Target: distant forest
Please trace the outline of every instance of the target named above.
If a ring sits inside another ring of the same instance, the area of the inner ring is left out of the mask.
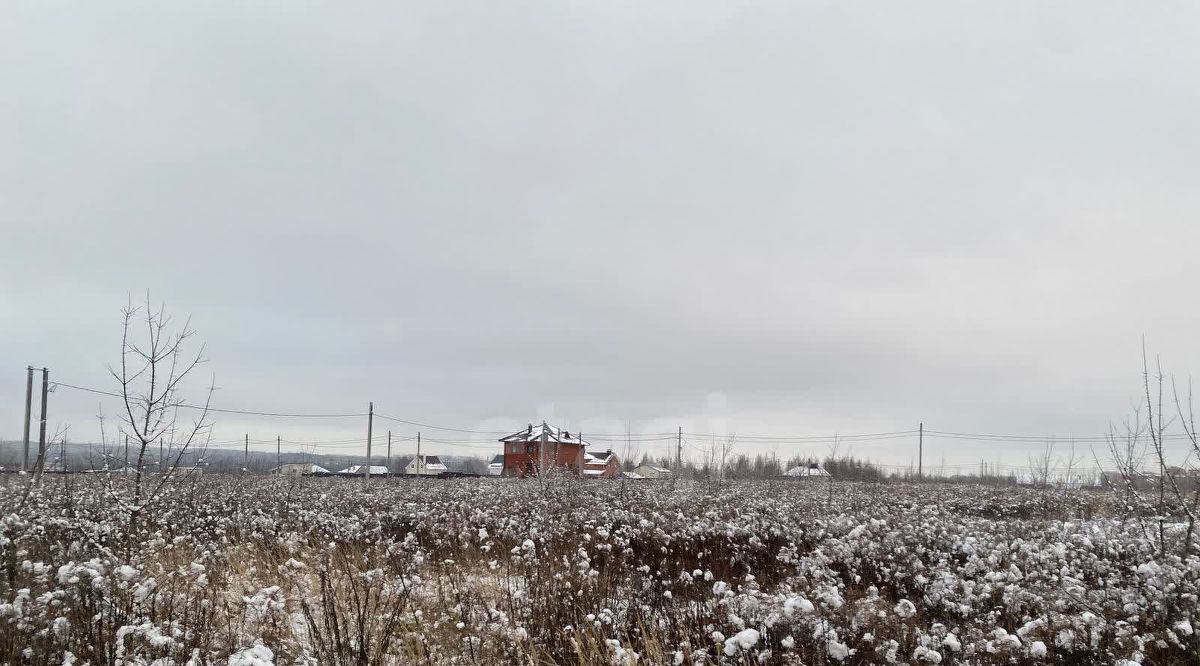
[[[198,465],[210,473],[239,473],[244,467],[251,473],[268,473],[280,463],[312,463],[335,472],[353,465],[364,464],[368,461],[364,455],[328,454],[284,451],[277,457],[274,451],[250,450],[247,458],[243,450],[223,448],[187,453],[181,464],[188,466]],[[97,444],[69,444],[48,446],[46,465],[48,471],[62,470],[65,450],[65,469],[69,471],[104,469],[106,461],[108,469],[119,469],[125,466],[124,445],[104,448]],[[0,468],[11,470],[20,468],[23,452],[23,442],[0,441]],[[153,471],[160,466],[160,452],[156,446],[146,452],[146,466]],[[394,472],[400,472],[414,456],[408,455],[393,455],[390,468]],[[488,458],[472,457],[480,471],[486,470]],[[386,456],[372,456],[372,465],[387,465]],[[30,454],[31,468],[37,456],[37,442],[32,442]],[[130,446],[130,464],[136,463],[136,451]],[[174,459],[165,448],[161,455],[168,460]]]
[[[719,474],[720,464],[716,460],[703,461],[685,460],[681,466],[666,458],[643,455],[635,459],[621,458],[621,470],[629,471],[644,463],[675,470],[682,479],[711,480],[720,476],[727,480],[767,479],[779,477],[787,470],[798,465],[819,464],[836,479],[867,481],[906,480],[955,480],[1001,484],[1015,484],[1015,473],[1000,471],[984,462],[973,473],[948,475],[936,469],[927,469],[922,478],[915,468],[885,466],[852,456],[826,457],[822,458],[795,456],[785,459],[763,454],[753,456],[738,454],[727,457],[723,476]],[[236,473],[245,469],[252,473],[269,473],[280,463],[312,463],[334,472],[367,462],[366,455],[330,454],[283,451],[278,458],[273,451],[250,450],[247,458],[243,450],[222,448],[188,453],[182,463],[188,466],[197,465],[211,473]],[[124,446],[105,448],[95,444],[60,444],[48,447],[46,466],[47,471],[103,469],[120,469],[125,465]],[[20,469],[23,444],[18,441],[0,441],[0,470],[10,471]],[[455,456],[466,461],[467,467],[480,474],[485,473],[491,456]],[[389,470],[400,474],[413,457],[411,453],[391,457]],[[153,472],[160,466],[159,449],[147,450],[146,465]],[[372,456],[373,465],[388,465],[387,457]],[[30,466],[35,462],[37,443],[32,442],[30,454]],[[173,459],[164,448],[162,458]],[[438,455],[438,451],[430,451],[428,455]],[[131,448],[131,459],[137,455]]]

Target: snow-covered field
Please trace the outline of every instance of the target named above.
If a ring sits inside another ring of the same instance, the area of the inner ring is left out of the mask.
[[[169,483],[165,495],[130,528],[130,487],[104,489],[97,478],[50,478],[22,504],[24,480],[14,476],[0,482],[2,576],[0,580],[0,663],[174,664],[631,663],[978,663],[1195,663],[1200,645],[1200,558],[1159,554],[1136,521],[1121,521],[1108,494],[1092,491],[1043,491],[959,485],[886,485],[759,482],[714,485],[511,480],[293,479],[212,476]]]

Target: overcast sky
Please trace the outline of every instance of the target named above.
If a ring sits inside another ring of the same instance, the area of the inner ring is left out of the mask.
[[[6,3],[0,13],[0,323],[0,439],[20,438],[26,364],[50,366],[53,379],[112,390],[104,365],[119,360],[119,309],[146,290],[192,323],[207,344],[220,407],[359,413],[371,400],[382,414],[465,429],[502,430],[543,419],[588,432],[734,431],[744,435],[814,435],[928,429],[1066,436],[1101,434],[1138,399],[1141,336],[1174,374],[1199,372],[1196,247],[1200,246],[1200,5],[1190,2],[688,2],[173,3]],[[366,436],[364,419],[307,421],[219,416],[214,436],[332,440]],[[52,397],[50,425],[70,425],[76,442],[95,438],[97,397],[60,388]],[[927,460],[1025,462],[1029,447],[929,439]],[[915,454],[915,437],[856,444],[853,453],[903,465]],[[778,454],[820,452],[823,445],[774,444]],[[405,437],[414,427],[380,422]],[[202,399],[203,376],[186,393]]]

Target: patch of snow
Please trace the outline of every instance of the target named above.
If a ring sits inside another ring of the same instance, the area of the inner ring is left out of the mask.
[[[838,661],[842,661],[849,657],[851,652],[847,645],[836,640],[828,640],[826,646],[829,657]]]
[[[274,666],[274,653],[267,647],[259,643],[256,645],[240,650],[229,657],[228,662],[228,666]]]
[[[784,603],[784,612],[787,617],[791,617],[797,612],[805,614],[814,612],[815,608],[812,602],[802,597],[790,597]]]

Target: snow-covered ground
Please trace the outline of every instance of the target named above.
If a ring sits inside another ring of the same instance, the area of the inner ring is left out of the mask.
[[[0,481],[0,563],[0,662],[102,664],[546,663],[1085,663],[1184,663],[1199,651],[1200,559],[1158,552],[1155,535],[1120,514],[1112,498],[1100,491],[887,484],[820,483],[760,482],[711,485],[478,479],[423,481],[214,477],[178,481],[131,524],[129,479],[107,490],[98,479],[50,479],[22,505],[23,479]]]

